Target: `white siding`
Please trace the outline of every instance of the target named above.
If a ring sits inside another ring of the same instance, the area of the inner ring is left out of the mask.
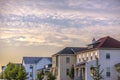
[[[47,59],[44,58],[42,59],[36,64],[25,64],[23,60],[23,66],[24,66],[27,73],[29,73],[27,77],[29,78],[26,80],[31,80],[32,78],[31,76],[30,78],[30,72],[32,72],[32,69],[30,69],[30,65],[32,65],[33,66],[33,79],[36,80],[37,76],[37,74],[36,74],[38,69],[40,69],[45,68],[43,67],[47,64],[52,64],[52,62],[51,62]]]
[[[104,74],[103,72],[104,78],[106,80],[117,80],[117,73],[114,66],[115,64],[120,63],[120,50],[100,50],[99,54],[100,56],[100,62],[101,66],[104,70]],[[110,77],[106,77],[106,68],[109,67],[110,67],[111,75]],[[109,53],[110,55],[110,59],[106,59],[106,53]]]

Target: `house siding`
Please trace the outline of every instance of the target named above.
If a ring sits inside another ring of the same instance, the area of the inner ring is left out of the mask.
[[[117,73],[115,69],[114,65],[120,62],[120,50],[116,49],[99,49],[97,50],[89,51],[77,54],[77,58],[76,63],[77,64],[85,61],[80,60],[82,61],[79,61],[79,58],[85,58],[85,56],[89,55],[88,59],[89,60],[85,62],[85,73],[86,71],[85,76],[85,80],[93,80],[92,76],[90,74],[90,68],[93,64],[94,66],[96,62],[95,57],[96,55],[98,57],[99,63],[101,66],[101,71],[103,69],[104,70],[102,74],[104,79],[105,80],[118,80]],[[110,77],[106,77],[106,68],[109,67],[110,67],[111,76]],[[106,59],[106,53],[109,53],[110,55],[110,59]],[[90,59],[91,55],[93,57],[92,60]]]

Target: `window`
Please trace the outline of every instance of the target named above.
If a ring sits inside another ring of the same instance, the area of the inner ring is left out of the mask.
[[[66,75],[69,75],[69,69],[66,69]]]
[[[86,61],[88,61],[88,57],[86,57]]]
[[[68,57],[66,57],[66,63],[70,63],[70,58]]]
[[[107,67],[106,76],[109,77],[110,77],[111,73],[110,72],[110,67]]]
[[[30,72],[30,77],[32,77],[32,72]]]
[[[79,59],[79,63],[81,61],[80,57]]]
[[[30,65],[30,69],[33,69],[33,67],[34,66]]]
[[[110,54],[108,52],[106,55],[106,59],[110,59]]]
[[[93,59],[91,55],[90,59],[91,57],[91,61]]]
[[[83,61],[86,61],[84,60],[86,59],[82,58]]]
[[[79,69],[77,67],[76,72],[76,76],[78,77],[79,76],[78,73]]]

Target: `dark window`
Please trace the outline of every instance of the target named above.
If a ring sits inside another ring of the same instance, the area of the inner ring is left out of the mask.
[[[111,73],[110,72],[110,67],[107,67],[107,69],[106,76],[109,77],[110,77]]]
[[[106,76],[109,77],[110,77],[110,72],[106,72]]]
[[[30,65],[30,69],[33,69],[33,67],[34,66]]]
[[[69,69],[66,69],[66,75],[69,75]]]
[[[86,57],[86,61],[88,61],[88,57]]]
[[[110,59],[110,54],[108,52],[106,55],[106,59]]]
[[[32,77],[32,72],[30,72],[30,77]]]
[[[76,71],[76,75],[78,78],[78,73],[79,69],[77,67]]]
[[[91,55],[91,61],[93,59]]]
[[[66,63],[70,63],[70,58],[68,57],[66,57]]]

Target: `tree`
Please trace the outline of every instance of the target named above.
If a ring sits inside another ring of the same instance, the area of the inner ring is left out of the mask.
[[[118,80],[120,80],[120,63],[119,63],[115,65],[115,67],[118,73]]]
[[[69,77],[72,79],[74,79],[74,66],[72,65],[69,73]]]
[[[18,65],[11,63],[10,62],[7,66],[7,67],[3,73],[3,77],[4,79],[13,80],[11,79],[20,80],[25,80],[27,76],[27,72],[26,74],[24,67],[22,65]]]
[[[48,72],[47,76],[47,80],[55,80],[56,79],[55,75],[54,75],[50,72]]]
[[[100,69],[100,65],[97,57],[96,58],[96,63],[95,67],[91,67],[91,68],[93,71],[92,70],[93,79],[96,80],[100,80],[104,78],[102,76],[103,70]]]
[[[44,78],[44,74],[43,70],[41,71],[37,74],[37,78],[38,80],[42,80]]]
[[[27,76],[27,72],[26,74],[25,69],[22,65],[20,68],[19,66],[18,73],[16,79],[19,80],[25,80]]]

